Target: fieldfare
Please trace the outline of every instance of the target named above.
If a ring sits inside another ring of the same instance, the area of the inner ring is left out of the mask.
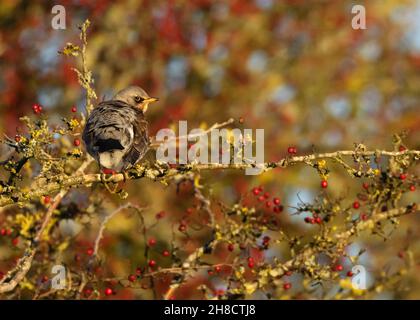
[[[108,169],[119,172],[123,171],[130,167],[135,165],[146,153],[149,147],[148,124],[145,116],[149,103],[159,100],[149,96],[142,88],[135,86],[130,86],[120,91],[110,100],[99,103],[90,114],[87,120],[83,133],[83,140],[86,146],[88,152],[99,164],[102,169]]]

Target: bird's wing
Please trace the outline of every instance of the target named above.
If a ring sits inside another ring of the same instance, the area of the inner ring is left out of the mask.
[[[142,116],[137,118],[133,124],[134,138],[130,147],[128,151],[124,157],[125,167],[126,168],[131,165],[135,165],[146,153],[149,147],[149,140],[148,133],[147,122],[142,114]]]
[[[135,122],[137,117],[142,114],[140,110],[138,111],[121,101],[110,101],[102,102],[91,112],[83,133],[83,138],[86,144],[89,153],[95,157],[99,153],[111,150],[129,150],[134,140],[134,135],[133,122]]]

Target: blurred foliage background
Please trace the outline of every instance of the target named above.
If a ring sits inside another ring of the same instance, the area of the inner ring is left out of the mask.
[[[94,73],[96,91],[99,97],[109,98],[118,90],[130,84],[139,85],[161,100],[147,112],[152,135],[165,126],[177,128],[178,120],[188,120],[189,129],[224,121],[230,118],[245,120],[239,127],[265,129],[265,160],[276,161],[287,155],[288,146],[296,146],[299,154],[347,149],[352,149],[354,142],[364,143],[372,149],[392,149],[392,133],[409,132],[405,143],[409,148],[419,149],[420,106],[420,1],[398,0],[338,1],[271,0],[191,1],[176,0],[160,1],[63,0],[59,3],[66,8],[66,30],[53,30],[51,25],[53,1],[28,1],[11,0],[0,2],[0,130],[12,136],[22,128],[18,118],[31,112],[33,103],[40,103],[52,121],[59,123],[62,116],[70,117],[73,104],[83,113],[84,97],[72,68],[74,60],[56,53],[68,42],[78,43],[78,26],[88,17],[92,23],[88,36],[88,64]],[[253,177],[230,171],[206,173],[206,184],[217,198],[231,204],[254,185],[262,185],[274,195],[279,195],[286,206],[296,204],[299,196],[305,200],[312,200],[319,188],[319,177],[314,170],[300,166]],[[143,261],[139,247],[144,245],[129,216],[119,215],[113,219],[106,235],[103,249],[107,258],[106,273],[124,275]],[[152,222],[156,213],[163,210],[175,222],[191,204],[190,199],[177,192],[175,187],[167,187],[148,181],[135,181],[128,184],[129,200],[148,207],[147,219]],[[357,246],[369,248],[366,264],[374,266],[388,260],[407,248],[408,238],[414,251],[418,251],[420,226],[418,216],[404,218],[402,227],[391,236],[396,240],[391,243],[371,238]],[[341,169],[336,169],[329,178],[330,192],[353,200],[360,185],[359,181],[353,180]],[[367,12],[367,30],[353,30],[351,9],[354,4],[364,4]],[[403,297],[420,299],[420,282],[417,264],[408,277],[411,290]],[[73,251],[83,253],[93,239],[94,230],[87,229],[80,232]],[[160,247],[164,249],[167,239],[169,222],[159,224],[153,231]],[[119,298],[143,297],[141,292],[126,290]],[[291,224],[302,223],[287,215],[286,209],[284,220]],[[75,191],[81,204],[87,200],[82,191]],[[190,239],[184,246],[193,248],[198,240]],[[110,195],[105,200],[117,204],[120,200]],[[410,202],[418,198],[418,191],[410,194]],[[397,298],[391,291],[383,298]]]

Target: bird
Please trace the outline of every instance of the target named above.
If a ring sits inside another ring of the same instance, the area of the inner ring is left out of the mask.
[[[148,123],[145,117],[149,104],[159,100],[158,98],[150,97],[140,86],[130,86],[118,92],[111,100],[100,102],[92,111],[89,115],[84,128],[82,136],[87,152],[96,160],[103,171],[110,170],[113,172],[122,172],[136,165],[144,156],[148,150],[150,141],[148,134]]]

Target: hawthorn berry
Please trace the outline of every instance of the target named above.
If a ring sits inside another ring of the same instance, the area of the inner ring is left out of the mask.
[[[18,144],[21,140],[21,136],[17,135],[15,135],[15,140]]]
[[[287,290],[291,289],[292,285],[291,283],[284,283],[283,286],[284,289]]]
[[[6,235],[6,231],[7,232],[5,228],[3,228],[0,230],[0,233],[2,236]]]
[[[156,261],[154,260],[150,260],[148,264],[150,268],[151,267],[152,268],[156,266]]]
[[[137,267],[135,271],[136,275],[141,275],[142,273],[142,269],[139,267]]]
[[[399,151],[402,152],[406,150],[406,147],[405,147],[401,145],[399,148]]]
[[[51,201],[51,197],[47,195],[43,197],[43,201],[45,205],[49,204]]]
[[[85,297],[88,297],[92,294],[93,290],[89,288],[87,288],[83,290]]]
[[[244,123],[244,118],[242,117],[239,118],[239,123],[242,124]]]
[[[280,199],[279,198],[275,198],[274,197],[273,202],[275,205],[279,205],[280,203]]]
[[[369,188],[369,184],[366,182],[365,181],[362,185],[363,189],[367,190]]]
[[[328,187],[328,182],[326,180],[322,180],[321,183],[321,187],[325,189],[326,188]]]
[[[170,256],[170,252],[168,250],[164,250],[162,253],[163,256],[166,257]]]
[[[74,106],[71,108],[71,112],[76,113],[77,112],[77,108],[78,107]]]
[[[296,154],[297,152],[297,148],[293,146],[289,146],[287,150],[289,154]]]
[[[347,274],[348,277],[352,277],[354,275],[352,271],[348,271]]]
[[[130,274],[128,277],[128,281],[132,282],[136,282],[134,281],[138,278],[133,274]]]
[[[42,284],[43,283],[45,283],[49,280],[48,276],[44,275],[41,279]]]
[[[255,265],[254,259],[251,257],[249,257],[248,260],[248,267],[252,269]]]
[[[266,205],[267,208],[270,208],[272,204],[270,201],[267,201],[265,205]]]
[[[263,201],[265,200],[265,197],[262,195],[258,197],[258,201],[262,202]]]
[[[154,238],[150,238],[148,241],[148,245],[151,247],[155,245],[156,245],[156,240]]]
[[[11,242],[13,246],[17,246],[19,242],[19,238],[15,237],[17,238],[13,238]]]
[[[321,224],[322,222],[322,218],[318,216],[318,217],[315,218],[315,222],[318,224]]]
[[[233,250],[234,252],[234,244],[230,243],[229,243],[227,247],[228,250],[232,252]]]
[[[285,275],[287,276],[291,276],[293,272],[289,270],[287,271],[286,271]]]
[[[264,198],[267,199],[270,197],[270,194],[267,192],[264,193]]]
[[[156,214],[156,219],[160,219],[164,217],[165,216],[165,212],[163,211],[161,211]]]
[[[81,143],[79,139],[76,138],[76,140],[75,138],[73,142],[74,146],[78,147],[79,146],[80,146]]]
[[[414,185],[410,185],[409,190],[413,192],[416,190],[416,186]]]
[[[106,296],[109,296],[113,294],[114,292],[112,288],[107,287],[104,292]]]
[[[87,249],[86,252],[87,255],[92,256],[94,253],[94,249],[91,247]]]
[[[222,269],[220,265],[216,265],[214,268],[214,270],[218,273],[220,273]]]
[[[305,217],[304,221],[307,223],[310,223],[311,222],[311,218],[309,217]]]
[[[336,271],[342,271],[343,270],[343,266],[340,264],[336,264],[338,265],[335,265],[333,269]]]
[[[364,221],[366,221],[368,217],[367,214],[363,213],[360,215],[360,219]]]
[[[34,104],[32,107],[33,112],[37,115],[39,115],[42,111],[42,106],[38,104]]]
[[[178,230],[181,232],[185,232],[187,228],[186,224],[185,223],[181,223],[179,226]]]
[[[360,203],[358,201],[354,201],[353,204],[353,208],[355,209],[359,209],[360,207]]]
[[[401,180],[405,180],[407,178],[407,174],[403,173],[402,174],[401,173],[399,177]]]
[[[255,196],[259,195],[260,191],[260,189],[256,187],[255,186],[252,190],[252,192]]]

